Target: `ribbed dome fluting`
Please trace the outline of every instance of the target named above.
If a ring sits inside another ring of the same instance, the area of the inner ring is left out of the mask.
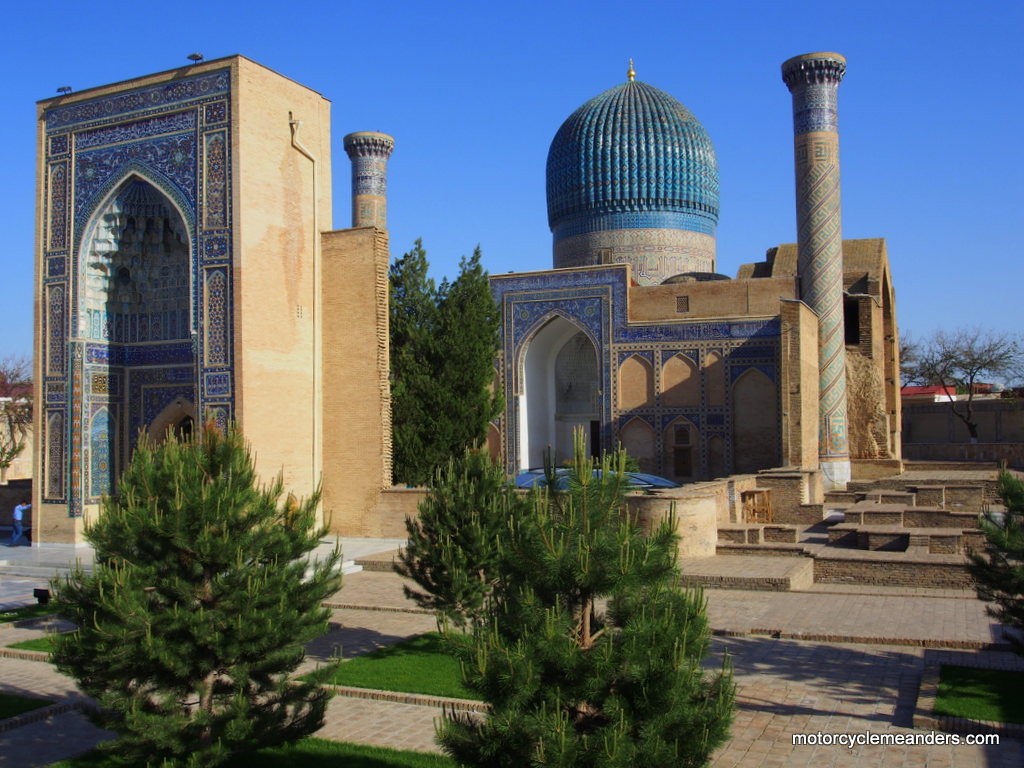
[[[665,219],[661,225],[713,234],[719,216],[719,181],[715,150],[705,129],[685,106],[663,91],[634,79],[600,94],[580,107],[563,123],[553,139],[547,159],[547,196],[549,224],[554,232],[562,228],[564,235],[607,228],[608,214],[634,213],[647,214],[636,218],[616,216],[614,228],[633,226],[658,226],[659,219]]]

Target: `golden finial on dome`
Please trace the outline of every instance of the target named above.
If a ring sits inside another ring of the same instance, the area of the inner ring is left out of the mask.
[[[630,57],[629,62],[627,74],[628,81],[634,81],[636,74],[634,68],[633,61]]]

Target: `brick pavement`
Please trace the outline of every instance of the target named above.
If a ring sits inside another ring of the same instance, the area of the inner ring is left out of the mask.
[[[999,768],[1024,764],[1022,743],[1005,737],[1000,747],[950,746],[914,747],[795,747],[790,743],[793,732],[908,732],[924,661],[947,652],[902,646],[808,642],[762,637],[719,637],[713,641],[711,665],[719,663],[723,649],[733,657],[739,704],[730,740],[713,758],[715,768],[794,766],[848,766],[960,768]],[[914,637],[973,642],[996,636],[980,602],[960,596],[911,597],[896,595],[740,592],[713,589],[707,593],[712,626],[743,631],[755,628],[836,635],[871,632],[883,637]],[[380,608],[408,608],[398,577],[383,572],[347,575],[344,590],[335,598],[338,603],[368,606],[333,610],[333,620],[341,626],[311,646],[309,664],[328,657],[337,642],[346,657],[434,627],[431,615],[388,611]],[[436,707],[339,697],[332,701],[321,737],[433,752],[434,721],[442,712]],[[42,749],[43,741],[69,751],[86,750],[103,736],[74,713],[0,735],[0,766],[37,766],[56,760]],[[43,662],[0,659],[0,690],[45,693],[58,697],[76,695],[73,684]],[[1022,661],[1008,656],[1009,662],[1024,667]]]

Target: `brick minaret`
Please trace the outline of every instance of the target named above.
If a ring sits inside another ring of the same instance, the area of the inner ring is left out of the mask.
[[[384,133],[366,131],[348,134],[344,138],[344,148],[352,162],[352,227],[375,226],[381,229],[387,229],[387,162],[394,148],[394,138]]]
[[[782,66],[782,76],[792,95],[793,108],[798,242],[798,264],[801,298],[819,315],[819,457],[825,488],[845,487],[851,475],[847,429],[847,405],[843,297],[843,279],[837,94],[846,68],[846,58],[834,53],[811,53],[788,59]]]

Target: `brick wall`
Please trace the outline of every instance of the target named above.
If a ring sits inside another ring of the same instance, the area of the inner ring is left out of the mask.
[[[388,374],[388,343],[387,292],[388,244],[386,232],[370,227],[323,233],[323,370],[324,388],[323,411],[323,502],[325,513],[331,515],[332,532],[350,536],[395,536],[396,521],[378,514],[379,491],[391,486],[391,431]]]
[[[925,560],[898,560],[835,558],[818,555],[814,560],[814,579],[816,583],[825,583],[957,589],[973,589],[973,581],[964,562],[932,562]],[[952,561],[954,557],[946,556]]]
[[[992,462],[998,463],[1005,462],[1011,467],[1024,469],[1024,442],[1008,443],[905,443],[903,449],[904,457],[909,460],[922,461]]]

